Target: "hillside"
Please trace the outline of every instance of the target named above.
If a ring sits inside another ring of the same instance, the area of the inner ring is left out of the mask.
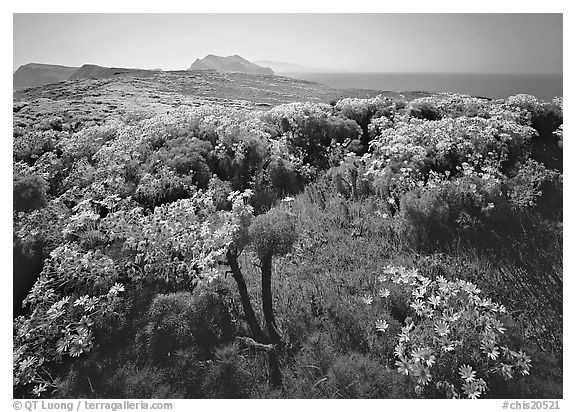
[[[336,89],[320,84],[278,76],[208,71],[200,72],[181,71],[177,72],[146,72],[143,78],[138,73],[97,79],[76,79],[61,83],[48,85],[14,92],[14,124],[23,127],[47,116],[60,116],[65,123],[76,121],[101,123],[110,118],[119,118],[130,112],[138,111],[143,112],[165,113],[181,105],[195,107],[210,103],[222,104],[233,107],[266,109],[283,103],[309,101],[326,103],[347,97],[373,97],[380,93],[392,97],[398,98],[400,93],[358,89]],[[420,93],[403,93],[409,98],[427,95]]]
[[[13,89],[18,90],[31,87],[35,87],[58,82],[68,80],[78,68],[58,65],[41,64],[35,63],[31,63],[19,67],[13,75]]]
[[[246,73],[269,74],[275,74],[270,68],[257,65],[237,55],[224,57],[212,55],[211,54],[201,59],[196,59],[189,68],[190,71],[199,70],[214,70],[224,72],[239,72]]]
[[[85,64],[77,70],[70,76],[69,80],[82,79],[98,79],[111,77],[121,75],[145,76],[150,74],[154,71],[148,70],[136,69],[122,68],[106,67],[90,64]]]

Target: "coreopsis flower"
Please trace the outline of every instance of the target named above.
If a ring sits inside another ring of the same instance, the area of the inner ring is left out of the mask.
[[[440,296],[430,296],[428,299],[429,303],[435,308],[439,305],[441,300]]]
[[[437,323],[436,323],[434,328],[436,333],[441,337],[447,336],[449,333],[449,326],[445,321],[441,321]]]
[[[371,305],[373,301],[373,297],[366,295],[360,299],[366,304],[369,305]]]
[[[33,389],[33,395],[37,397],[40,397],[42,393],[46,391],[47,389],[47,384],[45,383],[44,383],[36,385]]]
[[[115,283],[111,288],[109,292],[109,294],[115,295],[119,293],[119,292],[123,292],[125,289],[123,285],[118,283]]]
[[[418,384],[425,386],[432,378],[432,374],[431,376],[430,370],[427,366],[420,364],[416,364],[413,370],[413,373],[417,380]]]
[[[471,366],[467,365],[462,365],[459,369],[459,373],[461,377],[461,378],[467,382],[472,382],[475,378],[476,373]]]
[[[376,329],[380,332],[384,332],[388,329],[389,325],[385,320],[380,319],[375,322],[376,326]]]
[[[417,299],[421,299],[424,297],[425,291],[425,290],[421,288],[417,288],[412,291],[412,296],[413,296]]]
[[[407,376],[409,375],[412,368],[411,365],[408,360],[404,357],[399,357],[401,358],[394,363],[397,367],[397,371],[402,374]]]
[[[461,388],[465,395],[470,399],[477,399],[481,394],[480,388],[478,386],[475,382],[467,382],[463,384]]]
[[[424,311],[424,305],[423,301],[416,299],[418,300],[416,300],[410,304],[410,307],[414,309],[419,316],[423,315]]]
[[[487,344],[481,343],[481,348],[487,356],[488,357],[493,360],[496,360],[500,353],[497,347],[493,344]]]
[[[390,296],[390,292],[386,287],[385,289],[381,289],[379,292],[379,296],[382,298],[386,298]]]

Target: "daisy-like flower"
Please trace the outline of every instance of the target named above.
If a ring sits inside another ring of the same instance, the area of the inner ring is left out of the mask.
[[[428,299],[429,303],[435,308],[440,304],[440,296],[430,296]]]
[[[422,315],[423,313],[424,307],[424,303],[420,300],[416,299],[418,300],[416,300],[410,304],[410,307],[414,309],[418,315]]]
[[[418,274],[418,279],[419,279],[421,283],[421,287],[425,289],[431,284],[431,280],[427,277],[419,275]]]
[[[388,281],[388,275],[386,274],[382,274],[378,276],[378,281],[382,283]]]
[[[404,353],[405,349],[402,343],[398,343],[395,347],[394,351],[394,355],[400,358],[404,357]]]
[[[398,372],[407,376],[410,372],[411,368],[410,364],[406,358],[402,357],[401,356],[399,361],[398,359],[395,363]]]
[[[452,341],[447,341],[444,345],[443,343],[442,350],[445,352],[450,352],[454,350],[455,348],[454,342]]]
[[[402,331],[399,335],[399,342],[401,343],[408,342],[410,341],[410,337],[409,332],[404,330],[404,327]]]
[[[488,357],[493,360],[496,360],[500,353],[498,349],[495,345],[491,344],[493,345],[483,344],[485,343],[481,344],[481,348],[487,356]]]
[[[443,321],[439,321],[441,322],[436,323],[434,328],[436,332],[440,337],[447,336],[449,333],[449,327],[447,323]]]
[[[417,299],[421,299],[423,298],[425,293],[425,289],[419,288],[412,290],[412,295]]]
[[[475,378],[476,372],[474,371],[473,370],[471,366],[467,365],[462,365],[459,369],[459,373],[461,376],[461,378],[467,382],[472,382]]]
[[[464,393],[468,398],[469,399],[477,399],[481,394],[480,388],[473,382],[467,382],[463,384],[461,388]]]
[[[492,327],[500,333],[500,334],[504,334],[506,328],[504,328],[502,322],[501,322],[497,319],[493,319],[492,323]]]
[[[34,396],[38,397],[42,396],[40,395],[47,390],[47,384],[45,383],[37,385],[33,388],[33,392]]]
[[[382,298],[386,298],[390,296],[390,292],[386,287],[385,289],[381,289],[379,292],[379,296]]]
[[[476,294],[480,293],[480,291],[473,283],[469,282],[462,281],[461,284],[461,286],[462,290],[471,295],[472,294]]]
[[[368,305],[372,304],[373,300],[373,298],[369,296],[365,295],[367,296],[365,296],[361,298],[364,303]]]
[[[88,301],[89,297],[89,295],[85,295],[75,300],[73,304],[75,307],[78,306],[82,306]]]
[[[461,313],[457,312],[457,313],[444,312],[443,314],[444,319],[449,322],[455,322],[459,320],[461,316]]]
[[[398,284],[403,283],[403,278],[401,274],[399,273],[393,273],[391,279],[393,283]]]
[[[389,325],[385,320],[380,319],[375,322],[375,323],[377,331],[381,332],[385,332],[387,329]]]
[[[425,386],[430,381],[432,377],[429,368],[423,365],[417,365],[414,370],[413,373],[417,379],[418,384]]]
[[[478,306],[479,306],[483,308],[489,308],[493,305],[491,300],[489,299],[483,298],[479,300]]]
[[[125,289],[123,285],[118,283],[115,283],[111,288],[109,292],[110,295],[115,295],[119,293],[119,292],[123,292]]]

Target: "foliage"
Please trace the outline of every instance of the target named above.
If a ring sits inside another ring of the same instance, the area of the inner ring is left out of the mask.
[[[296,224],[294,216],[286,212],[276,211],[257,216],[253,221],[249,229],[249,235],[251,240],[251,244],[260,258],[269,257],[286,254],[290,251],[297,238]]]

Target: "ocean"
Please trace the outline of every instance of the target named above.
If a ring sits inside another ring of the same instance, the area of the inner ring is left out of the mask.
[[[359,88],[380,90],[409,91],[451,92],[496,99],[522,93],[533,95],[540,99],[548,101],[557,96],[563,96],[563,74],[476,74],[460,73],[456,74],[448,73],[276,73],[288,77],[322,83],[332,87],[343,88]]]

